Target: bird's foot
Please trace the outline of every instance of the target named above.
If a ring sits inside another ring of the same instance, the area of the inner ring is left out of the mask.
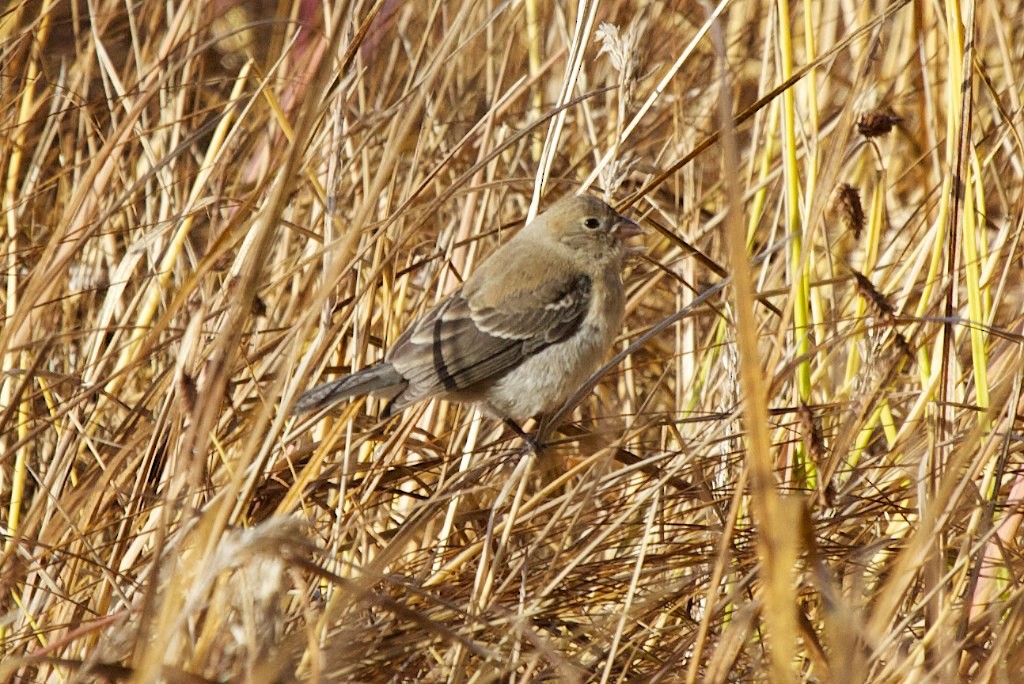
[[[543,445],[528,434],[514,421],[506,418],[502,420],[510,430],[523,440],[524,444],[524,451],[535,455],[539,455],[543,449]]]

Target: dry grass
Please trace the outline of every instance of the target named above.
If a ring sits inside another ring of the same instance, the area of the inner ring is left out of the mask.
[[[711,23],[711,3],[557,3],[344,1],[196,2],[38,0],[8,3],[0,16],[0,159],[4,220],[0,398],[0,607],[0,677],[15,680],[627,681],[1014,681],[1024,667],[1021,434],[1024,156],[1021,134],[1024,18],[1015,0],[964,3],[735,0]],[[650,229],[646,253],[627,273],[630,304],[618,361],[561,421],[542,457],[527,456],[501,426],[459,407],[433,402],[379,425],[376,402],[352,402],[338,418],[301,426],[282,409],[314,382],[376,360],[406,322],[445,293],[539,204],[583,185],[628,204]]]

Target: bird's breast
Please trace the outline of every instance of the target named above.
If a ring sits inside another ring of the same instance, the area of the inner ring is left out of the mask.
[[[625,305],[625,294],[618,274],[614,273],[609,277],[605,275],[595,279],[587,314],[583,322],[572,335],[533,354],[490,386],[484,393],[483,402],[494,413],[520,422],[536,415],[555,410],[589,378],[605,359],[622,325]]]

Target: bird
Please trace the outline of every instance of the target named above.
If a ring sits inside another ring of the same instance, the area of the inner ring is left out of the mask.
[[[602,363],[623,325],[626,299],[622,276],[625,258],[635,250],[626,240],[643,232],[637,223],[623,216],[602,200],[589,195],[569,195],[555,202],[477,266],[461,286],[411,324],[402,332],[380,362],[302,393],[292,408],[292,415],[324,410],[348,398],[369,394],[389,400],[380,417],[386,418],[416,403],[436,397],[477,406],[503,421],[521,437],[529,439],[519,427],[525,420],[559,408]]]

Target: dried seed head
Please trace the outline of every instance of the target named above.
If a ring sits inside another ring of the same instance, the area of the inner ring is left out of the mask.
[[[891,326],[895,325],[895,309],[888,300],[886,296],[879,292],[867,277],[857,271],[853,271],[857,289],[860,294],[866,299],[871,307],[876,318],[885,324]]]
[[[601,23],[594,35],[601,46],[598,54],[608,54],[613,67],[619,75],[619,82],[622,89],[622,96],[625,102],[632,101],[640,70],[640,42],[647,25],[646,16],[643,13],[636,15],[624,31],[609,23]]]
[[[891,110],[885,109],[877,109],[866,112],[861,115],[856,124],[858,132],[866,138],[873,138],[883,136],[889,133],[895,125],[904,119],[894,114]]]
[[[819,466],[823,464],[827,455],[825,450],[823,438],[820,429],[807,403],[801,402],[797,410],[798,422],[807,451],[813,462]]]
[[[837,214],[847,229],[852,233],[855,240],[859,240],[865,223],[865,218],[858,190],[850,184],[842,183],[835,190],[832,205],[832,211]]]

